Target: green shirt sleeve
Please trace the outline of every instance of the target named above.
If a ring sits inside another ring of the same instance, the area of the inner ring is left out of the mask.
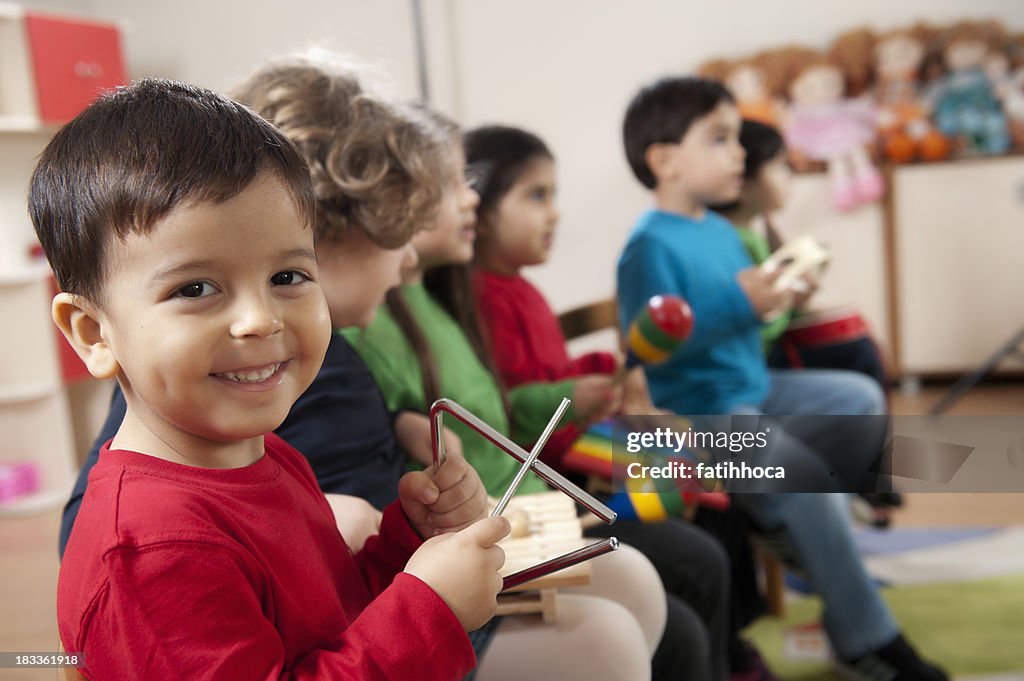
[[[508,391],[508,398],[510,403],[512,438],[516,443],[532,443],[538,439],[563,398],[572,398],[575,381],[571,379],[552,383],[540,382],[522,384]],[[573,421],[576,417],[574,409],[571,405],[564,419]]]
[[[771,255],[770,245],[765,237],[747,227],[736,226],[737,232],[742,242],[755,264],[760,265]],[[785,331],[791,320],[793,314],[792,310],[787,310],[776,318],[762,326],[761,334],[764,348],[766,353]]]

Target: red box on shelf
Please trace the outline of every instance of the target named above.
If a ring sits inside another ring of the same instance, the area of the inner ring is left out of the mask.
[[[40,119],[49,123],[64,123],[71,119],[103,92],[125,83],[126,79],[119,29],[114,25],[67,19],[27,12],[25,22],[34,73]]]

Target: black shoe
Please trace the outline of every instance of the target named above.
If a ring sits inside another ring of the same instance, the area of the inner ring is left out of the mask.
[[[921,659],[900,634],[895,640],[878,650],[852,661],[838,661],[837,670],[841,676],[852,681],[949,681],[948,675],[941,669]]]
[[[875,492],[873,493],[862,493],[859,496],[865,499],[872,506],[884,508],[899,508],[903,506],[903,498],[901,493],[897,492]]]

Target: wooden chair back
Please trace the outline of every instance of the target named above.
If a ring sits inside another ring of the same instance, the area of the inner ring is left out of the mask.
[[[559,320],[563,333],[568,341],[591,333],[609,328],[618,328],[617,302],[613,297],[571,309],[559,315]]]

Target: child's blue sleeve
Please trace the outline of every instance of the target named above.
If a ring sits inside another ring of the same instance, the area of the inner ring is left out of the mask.
[[[644,309],[650,297],[656,295],[670,293],[683,296],[685,288],[682,275],[682,268],[677,265],[664,247],[648,236],[643,238],[633,239],[628,243],[619,261],[617,273],[617,289],[619,324],[624,334],[628,334],[629,327],[638,313]]]
[[[704,352],[710,347],[739,333],[746,333],[762,323],[733,275],[725,280],[702,276],[709,268],[697,266],[696,262],[690,263],[669,244],[663,244],[649,236],[629,242],[620,259],[618,270],[619,321],[624,333],[628,333],[629,324],[646,305],[651,296],[662,294],[680,295],[689,303],[694,314],[694,328],[680,352],[687,355]],[[691,255],[695,258],[703,257],[695,250]]]

